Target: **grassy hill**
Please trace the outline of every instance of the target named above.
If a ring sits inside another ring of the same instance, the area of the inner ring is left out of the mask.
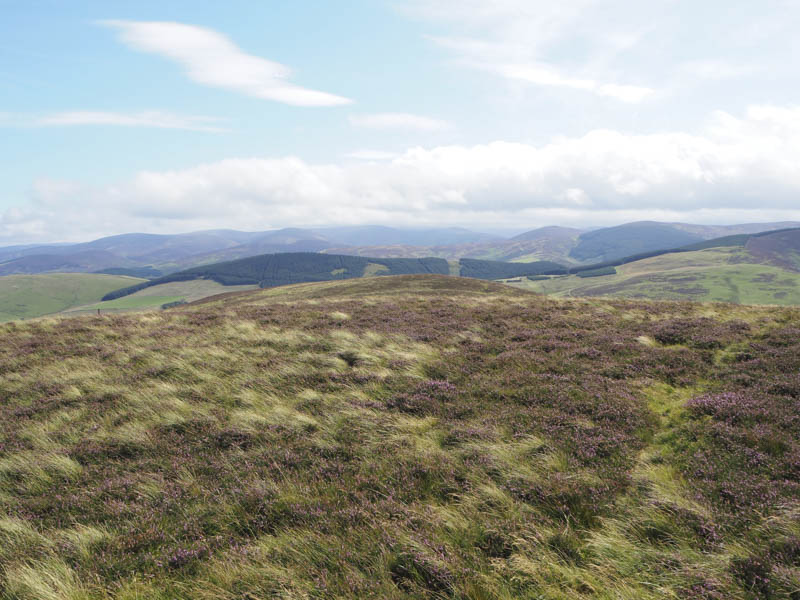
[[[736,235],[698,243],[679,249],[639,260],[624,259],[615,262],[616,268],[613,274],[590,278],[582,277],[583,273],[534,281],[524,280],[512,284],[536,292],[565,296],[618,296],[635,298],[733,302],[748,304],[800,305],[800,230],[794,229],[772,233],[751,235]]]
[[[791,598],[800,582],[800,430],[797,374],[800,369],[800,311],[787,309],[612,300],[554,299],[475,279],[414,275],[307,284],[247,292],[159,313],[57,318],[0,325],[0,598],[21,600],[304,598],[641,599]]]
[[[199,280],[171,282],[145,288],[133,294],[111,300],[82,305],[64,311],[65,314],[75,314],[100,311],[104,313],[108,312],[155,309],[160,309],[163,305],[178,302],[194,302],[208,297],[257,289],[257,285],[224,286],[213,280]]]
[[[74,307],[99,301],[107,293],[122,286],[127,286],[143,281],[135,278],[121,276],[79,273],[58,273],[35,275],[12,275],[0,277],[0,321],[31,318],[63,311]]]
[[[270,254],[198,267],[158,278],[112,292],[103,297],[103,301],[111,301],[150,288],[173,282],[207,279],[227,286],[242,285],[255,285],[261,287],[272,287],[296,283],[348,279],[354,278],[418,273],[450,274],[483,279],[497,279],[516,276],[567,272],[561,265],[545,261],[524,264],[464,259],[453,265],[440,258],[394,259],[311,253]]]

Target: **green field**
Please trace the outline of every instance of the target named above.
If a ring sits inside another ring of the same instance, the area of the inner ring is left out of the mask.
[[[539,281],[521,280],[510,285],[555,296],[612,296],[664,300],[691,300],[703,302],[715,301],[752,304],[800,305],[800,274],[777,266],[761,264],[742,247],[710,249],[694,252],[668,254],[631,263],[617,267],[617,274],[590,278],[581,278],[575,275],[553,277]]]
[[[75,273],[58,273],[56,274],[24,275],[12,275],[0,277],[0,321],[32,318],[63,311],[78,306],[98,301],[103,295],[118,288],[136,284],[144,280],[123,276]]]
[[[191,302],[219,294],[257,289],[256,285],[225,286],[210,280],[192,280],[194,281],[172,282],[144,289],[134,294],[113,300],[95,303],[90,305],[76,307],[66,312],[72,313],[102,311],[119,311],[140,310],[160,308],[164,304],[179,301]]]

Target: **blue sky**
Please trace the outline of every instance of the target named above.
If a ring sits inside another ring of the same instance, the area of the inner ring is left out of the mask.
[[[246,229],[372,223],[415,226],[462,225],[480,229],[524,229],[553,224],[588,226],[649,219],[718,223],[799,219],[800,76],[796,68],[799,43],[792,29],[800,16],[797,0],[733,1],[654,0],[646,3],[610,0],[402,0],[167,2],[0,0],[0,243],[78,240],[127,231],[175,232],[217,227]]]

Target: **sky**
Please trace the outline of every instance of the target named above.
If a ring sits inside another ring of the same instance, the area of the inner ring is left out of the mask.
[[[800,38],[794,33],[800,18],[800,0],[559,0],[231,0],[211,3],[182,0],[0,0],[0,245],[85,240],[125,232],[173,233],[222,228],[247,230],[368,224],[404,227],[463,226],[482,231],[522,231],[548,225],[595,227],[640,220],[725,224],[800,219]]]

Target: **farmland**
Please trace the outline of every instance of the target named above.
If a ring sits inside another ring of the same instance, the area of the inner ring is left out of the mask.
[[[3,325],[0,339],[0,599],[221,598],[542,598],[709,599],[790,598],[800,587],[800,432],[797,373],[800,368],[800,310],[615,299],[547,298],[486,281],[427,274],[304,284],[243,293],[159,312],[44,319]]]

